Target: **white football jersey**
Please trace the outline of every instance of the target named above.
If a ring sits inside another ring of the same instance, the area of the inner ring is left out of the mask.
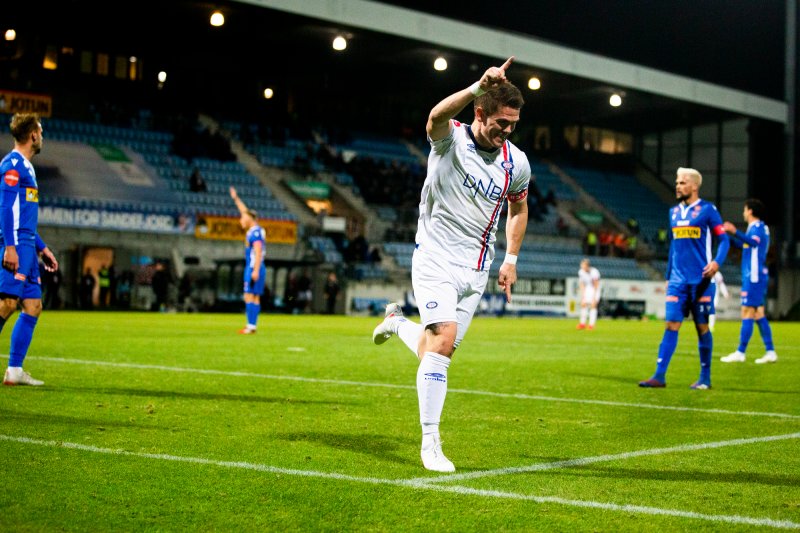
[[[416,238],[417,247],[426,254],[433,254],[455,264],[478,270],[489,270],[494,256],[495,236],[499,218],[506,198],[511,202],[525,201],[531,176],[530,164],[525,154],[507,140],[500,149],[489,152],[479,149],[469,126],[452,120],[450,134],[443,139],[431,142],[427,174],[421,193],[420,213]]]
[[[589,272],[582,270],[584,269],[579,269],[578,274],[579,279],[585,287],[593,287],[593,282],[600,279],[600,274],[596,267],[590,267]]]

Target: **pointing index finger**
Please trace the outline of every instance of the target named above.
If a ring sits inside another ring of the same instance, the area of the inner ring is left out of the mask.
[[[505,72],[510,65],[514,62],[515,58],[515,56],[510,56],[499,69]]]

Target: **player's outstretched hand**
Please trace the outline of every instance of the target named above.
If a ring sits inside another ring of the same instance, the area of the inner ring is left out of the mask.
[[[44,248],[41,252],[43,263],[45,270],[49,272],[54,272],[58,270],[59,266],[57,259],[49,248]]]
[[[484,73],[479,82],[481,89],[487,92],[498,87],[507,81],[506,75],[506,71],[514,61],[515,57],[513,56],[507,59],[500,67],[491,67]]]
[[[498,277],[498,285],[505,293],[507,302],[511,303],[511,287],[517,281],[516,266],[509,263],[503,263],[500,269]]]
[[[719,269],[719,265],[716,261],[712,260],[711,262],[707,264],[703,270],[703,278],[713,278]]]
[[[236,200],[238,197],[238,195],[236,190],[232,185],[229,189],[229,193],[232,199]]]
[[[730,222],[726,221],[723,225],[723,229],[728,233],[733,234],[735,234],[737,230],[736,226]]]

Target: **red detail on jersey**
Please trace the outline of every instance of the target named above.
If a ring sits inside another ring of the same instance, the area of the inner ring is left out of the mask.
[[[17,272],[14,276],[15,279],[21,281],[25,281],[26,279],[26,275],[21,273]]]
[[[754,235],[753,234],[752,239],[758,243],[760,243],[760,237],[756,235]]]
[[[743,297],[746,297],[748,295],[748,291],[741,291],[740,295]]]
[[[699,302],[709,302],[711,301],[711,297],[709,296],[704,296],[699,299]]]
[[[453,120],[453,125],[456,127],[460,127],[461,125],[461,123],[459,121],[455,120]]]
[[[719,226],[715,226],[713,229],[714,234],[718,236],[724,233],[725,233],[725,231],[723,225],[717,225]]]
[[[509,202],[514,203],[520,202],[521,201],[525,199],[528,195],[528,190],[526,187],[526,189],[518,193],[514,194],[509,194],[507,198],[508,198]]]
[[[679,297],[677,296],[666,296],[666,301],[669,302],[677,302],[679,301]]]
[[[481,270],[488,250],[488,238],[499,210],[503,204],[503,200],[510,185],[510,171],[505,168],[505,181],[503,190],[490,218],[489,223],[481,236],[482,246],[481,250],[479,254],[479,259],[477,265],[477,270]],[[509,149],[508,142],[505,142],[502,146],[504,161],[509,161]]]
[[[4,180],[7,186],[13,187],[17,185],[19,181],[19,173],[13,169],[9,169],[4,176]]]

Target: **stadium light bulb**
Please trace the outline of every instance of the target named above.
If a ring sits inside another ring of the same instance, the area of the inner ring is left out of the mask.
[[[344,37],[340,36],[336,36],[333,41],[332,46],[334,50],[339,51],[345,50],[347,46],[347,41]]]
[[[129,62],[131,63],[135,63],[137,62],[137,58],[136,56],[132,56],[129,58]]]
[[[164,71],[160,71],[158,74],[158,80],[160,83],[164,83],[166,81],[167,77],[167,73]]]
[[[274,96],[274,92],[273,89],[269,88],[266,88],[264,91],[264,98],[266,99],[270,99]]]
[[[210,24],[215,27],[220,27],[225,23],[225,19],[223,14],[219,11],[214,11],[211,16],[210,20]]]
[[[447,61],[446,59],[442,57],[438,57],[434,62],[434,69],[438,71],[442,71],[446,70],[448,66]]]
[[[16,31],[13,29],[7,29],[4,35],[6,41],[14,41],[16,38]]]
[[[609,104],[613,107],[618,107],[622,105],[622,97],[618,94],[614,93],[616,94],[612,94],[609,100]]]
[[[541,87],[541,82],[539,78],[535,77],[531,77],[528,82],[528,88],[535,91],[535,90],[539,90]]]

